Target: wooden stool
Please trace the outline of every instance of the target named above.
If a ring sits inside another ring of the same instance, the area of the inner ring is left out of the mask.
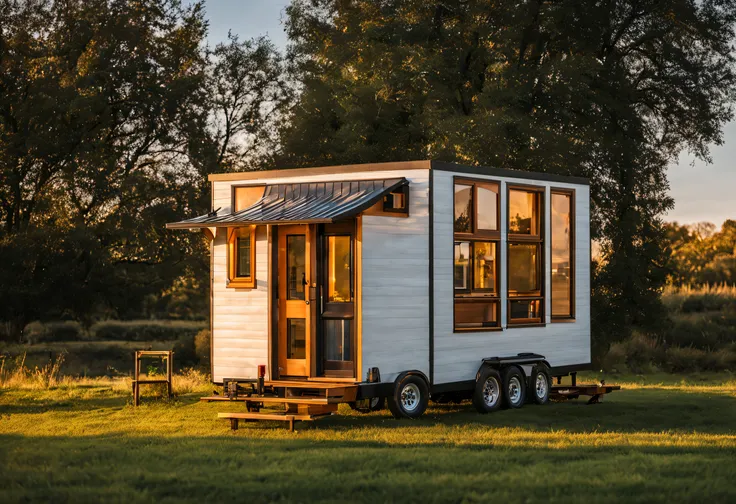
[[[132,382],[134,399],[134,406],[139,406],[140,384],[148,384],[167,383],[167,394],[169,399],[173,396],[172,391],[173,351],[135,351],[135,358],[134,378]],[[145,357],[158,357],[166,359],[166,378],[156,379],[140,379],[140,370],[141,360]]]

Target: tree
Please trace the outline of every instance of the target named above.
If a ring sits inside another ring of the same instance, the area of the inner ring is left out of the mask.
[[[268,39],[263,37],[240,42],[236,35],[229,34],[227,44],[218,44],[213,52],[213,63],[211,67],[209,88],[213,90],[211,101],[211,130],[214,143],[217,147],[216,163],[220,171],[243,171],[253,169],[263,169],[259,162],[265,157],[272,155],[277,146],[276,124],[281,118],[281,113],[292,92],[287,80],[282,56]]]
[[[165,288],[174,278],[205,268],[203,241],[190,235],[164,232],[163,224],[206,207],[207,195],[201,190],[209,165],[192,163],[192,154],[200,151],[207,117],[206,58],[202,49],[206,27],[200,2],[184,8],[178,0],[113,1],[109,0],[0,0],[0,255],[4,260],[0,298],[0,319],[9,322],[16,336],[30,319],[61,316],[88,317],[100,304],[123,316],[148,292]]]
[[[593,317],[596,352],[599,356],[611,341],[626,337],[633,326],[655,331],[663,315],[659,295],[667,274],[662,213],[672,206],[665,170],[683,148],[708,161],[710,144],[722,142],[722,125],[732,118],[732,103],[736,81],[732,48],[736,4],[723,0],[553,1],[496,2],[489,0],[294,0],[287,10],[292,63],[303,90],[282,133],[284,154],[275,163],[294,166],[433,158],[457,162],[589,177],[591,181],[592,237],[600,242],[603,260],[595,265]]]

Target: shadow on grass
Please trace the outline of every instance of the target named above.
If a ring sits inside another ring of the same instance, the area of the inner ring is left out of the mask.
[[[372,441],[299,439],[298,434],[289,439],[254,439],[236,434],[210,437],[112,436],[26,437],[18,435],[0,435],[0,501],[82,501],[99,500],[160,502],[169,500],[201,502],[302,502],[309,501],[432,502],[485,501],[502,498],[504,502],[560,500],[566,502],[611,502],[625,500],[635,502],[734,501],[736,490],[729,482],[733,475],[735,449],[713,447],[595,446],[556,448],[447,445],[432,439],[413,445],[393,445]]]

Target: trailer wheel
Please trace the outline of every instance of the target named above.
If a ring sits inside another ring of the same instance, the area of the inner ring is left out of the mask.
[[[384,409],[385,405],[385,397],[373,397],[373,398],[361,400],[348,403],[351,409],[363,413],[368,413]]]
[[[473,404],[477,411],[484,414],[498,410],[500,408],[502,400],[502,392],[501,377],[497,370],[487,367],[481,371],[477,381],[472,399]]]
[[[423,414],[427,407],[429,398],[429,392],[427,384],[420,376],[408,374],[400,377],[395,384],[394,393],[388,397],[388,407],[395,418],[407,418],[414,419],[419,417]]]
[[[530,395],[535,402],[541,405],[545,404],[549,401],[549,397],[551,386],[551,379],[548,367],[543,364],[539,364],[533,367],[530,385]]]
[[[508,366],[503,372],[503,395],[502,393],[503,404],[505,408],[518,408],[522,407],[525,401],[526,393],[526,388],[523,373],[515,366]]]

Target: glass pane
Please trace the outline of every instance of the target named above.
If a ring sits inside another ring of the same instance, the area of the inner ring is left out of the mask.
[[[492,185],[486,186],[482,185],[478,185],[477,190],[477,196],[478,200],[477,207],[477,229],[498,231],[497,220],[498,198],[498,185]]]
[[[350,320],[334,319],[326,319],[324,322],[324,340],[325,344],[324,353],[325,360],[352,361],[351,336],[350,330],[351,326]]]
[[[498,326],[498,321],[497,312],[498,304],[494,302],[477,302],[455,301],[454,305],[455,323],[455,328],[494,327]]]
[[[455,242],[454,249],[454,288],[458,290],[465,290],[469,289],[469,270],[470,246],[469,242]]]
[[[510,244],[508,261],[509,265],[509,293],[514,294],[519,293],[536,295],[540,295],[539,248],[539,244]]]
[[[510,319],[515,320],[524,319],[541,320],[541,313],[540,308],[541,304],[540,300],[518,300],[510,302]]]
[[[237,230],[238,236],[236,239],[236,252],[237,256],[236,267],[236,277],[251,277],[251,230],[248,228],[241,228]]]
[[[534,192],[523,191],[519,190],[510,190],[509,195],[509,233],[514,234],[539,235],[539,215],[537,209],[538,194]]]
[[[476,289],[495,291],[496,285],[496,243],[486,242],[476,242],[473,244],[474,252],[474,265],[473,288]]]
[[[294,300],[305,300],[305,282],[306,278],[305,273],[306,239],[305,235],[289,235],[287,238],[287,299]]]
[[[461,233],[472,233],[472,221],[471,223],[473,205],[472,198],[472,186],[459,184],[455,184],[454,189],[455,193],[454,200],[454,231]]]
[[[572,300],[571,277],[571,195],[559,194],[551,194],[551,201],[551,309],[551,315],[556,316],[571,316],[572,312],[571,307]]]
[[[351,241],[350,236],[327,236],[328,272],[328,302],[351,302],[351,284],[352,278]]]
[[[305,319],[289,318],[287,321],[287,359],[306,359],[306,332]]]

